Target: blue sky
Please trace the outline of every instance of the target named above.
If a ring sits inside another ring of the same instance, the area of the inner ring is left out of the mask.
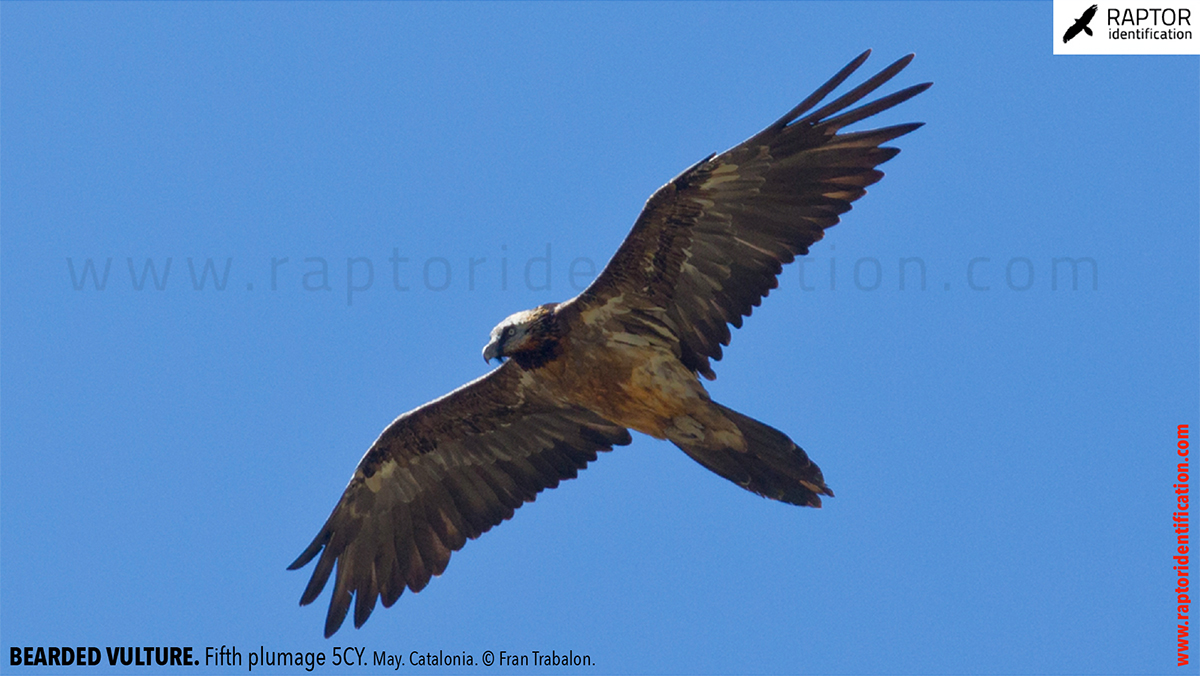
[[[1175,670],[1172,527],[1175,426],[1198,422],[1200,69],[1197,57],[1052,57],[1051,3],[489,4],[5,4],[0,7],[0,398],[0,646],[185,645],[330,653],[338,645],[393,652],[574,651],[592,656],[595,673],[1167,673]],[[803,287],[795,264],[717,364],[713,398],[785,431],[819,463],[837,495],[818,511],[761,500],[703,469],[668,443],[639,436],[465,548],[427,589],[326,640],[320,636],[329,591],[307,608],[296,607],[309,573],[284,571],[324,522],[362,453],[393,417],[486,372],[479,353],[493,324],[516,310],[572,296],[617,248],[650,192],[686,167],[759,131],[865,48],[876,50],[855,82],[911,51],[918,56],[891,88],[933,80],[934,88],[879,118],[878,124],[923,121],[875,187],[808,256]],[[105,289],[81,277],[89,259],[100,273],[112,258]],[[195,289],[209,258],[225,284]],[[1074,289],[1065,258],[1085,259]]]

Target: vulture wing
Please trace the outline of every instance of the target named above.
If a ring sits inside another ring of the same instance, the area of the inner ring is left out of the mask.
[[[317,598],[336,567],[334,586],[325,625],[326,638],[338,631],[355,597],[354,622],[357,628],[367,620],[379,598],[389,608],[407,587],[416,593],[446,568],[451,553],[514,514],[514,510],[565,479],[573,478],[602,452],[631,442],[630,432],[590,412],[553,401],[532,376],[511,361],[475,381],[403,415],[387,427],[363,457],[336,507],[315,539],[288,569],[298,569],[321,554],[300,602],[304,606]]]
[[[669,332],[680,341],[681,360],[690,369],[710,379],[715,378],[709,360],[722,358],[722,346],[730,343],[729,323],[737,328],[776,284],[783,265],[804,254],[872,184],[883,178],[877,167],[900,151],[880,145],[919,128],[920,122],[842,134],[840,129],[897,105],[930,87],[930,83],[913,86],[852,109],[848,109],[899,73],[913,57],[902,58],[851,91],[816,110],[812,110],[865,61],[870,52],[863,53],[782,118],[738,146],[699,162],[652,194],[628,236],[599,277],[571,303],[591,321],[617,320],[634,332]]]

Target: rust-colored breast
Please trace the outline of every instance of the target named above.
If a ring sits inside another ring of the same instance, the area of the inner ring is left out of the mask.
[[[564,341],[561,356],[544,367],[544,374],[559,395],[577,405],[585,407],[616,423],[658,438],[664,438],[673,419],[692,410],[703,395],[703,390],[695,376],[680,363],[677,357],[664,347],[650,344],[629,344],[615,339],[601,345],[570,339]]]

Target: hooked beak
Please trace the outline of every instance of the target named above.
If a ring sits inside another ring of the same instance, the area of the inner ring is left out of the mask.
[[[497,339],[488,343],[483,350],[483,356],[485,363],[489,363],[494,359],[500,359],[500,341]]]

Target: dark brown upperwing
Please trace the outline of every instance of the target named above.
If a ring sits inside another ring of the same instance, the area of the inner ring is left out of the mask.
[[[866,60],[869,50],[858,57],[784,117],[738,146],[701,161],[658,190],[648,201],[632,230],[603,272],[572,304],[579,310],[629,323],[660,321],[679,339],[683,364],[708,378],[715,378],[708,359],[720,359],[731,338],[728,324],[738,327],[776,284],[783,265],[804,254],[870,186],[884,175],[874,168],[900,152],[880,145],[922,126],[914,123],[851,133],[838,133],[842,128],[893,107],[930,87],[929,83],[910,87],[851,110],[846,110],[892,78],[911,61],[912,55],[904,57],[851,91],[801,118],[836,88]]]
[[[357,628],[367,620],[378,598],[389,608],[407,587],[415,593],[425,587],[431,576],[443,573],[452,552],[513,515],[514,510],[562,480],[572,478],[602,451],[631,442],[630,432],[583,409],[557,404],[540,389],[533,373],[525,372],[511,361],[488,374],[402,416],[389,425],[363,457],[336,507],[313,541],[288,569],[300,569],[320,553],[316,567],[299,603],[308,605],[320,594],[336,565],[337,571],[325,626],[326,638],[339,629],[355,597],[354,623]]]

